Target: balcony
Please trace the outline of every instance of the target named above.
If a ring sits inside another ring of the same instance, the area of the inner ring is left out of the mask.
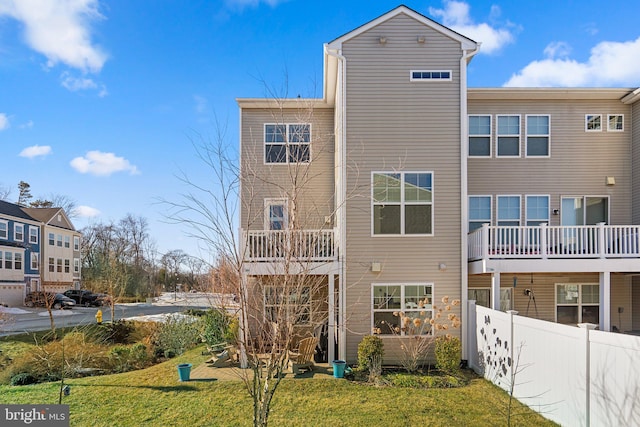
[[[281,230],[275,231],[253,230],[244,230],[243,235],[245,262],[286,262],[299,263],[333,261],[337,259],[334,234],[334,230]]]
[[[491,260],[522,259],[625,259],[640,258],[640,225],[607,225],[601,223],[596,225],[584,226],[549,226],[545,224],[538,226],[490,226],[486,224],[468,235],[468,261]]]

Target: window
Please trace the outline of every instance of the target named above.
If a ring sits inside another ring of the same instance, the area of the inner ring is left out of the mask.
[[[14,269],[17,270],[22,270],[22,253],[14,253]]]
[[[78,236],[74,236],[73,240],[74,244],[74,251],[79,251],[80,249],[80,238]]]
[[[53,257],[49,257],[48,260],[49,273],[50,272],[55,272],[55,260]]]
[[[469,135],[469,140],[468,155],[471,157],[491,157],[491,115],[472,115],[468,117]]]
[[[288,225],[288,204],[286,199],[265,199],[265,230],[285,230]]]
[[[543,223],[549,223],[549,196],[545,195],[541,196],[536,196],[532,195],[530,196],[526,196],[526,226],[538,226]]]
[[[475,300],[477,305],[485,307],[491,307],[491,288],[468,288],[468,300]],[[511,310],[512,304],[512,288],[500,288],[500,311],[507,312],[505,311]]]
[[[556,323],[569,324],[588,323],[599,324],[599,284],[556,284]]]
[[[70,273],[70,261],[69,259],[65,259],[64,262],[64,272],[66,273]]]
[[[0,220],[0,238],[4,239],[8,239],[8,223],[9,222]]]
[[[59,273],[62,273],[62,259],[60,258],[58,258],[56,263],[57,269],[55,270]]]
[[[527,134],[526,141],[526,155],[530,157],[548,157],[550,154],[550,115],[531,115],[526,117],[526,130]]]
[[[410,81],[452,81],[452,74],[450,70],[412,70],[410,73]]]
[[[608,116],[608,126],[607,130],[610,131],[623,131],[624,129],[624,115],[620,114],[611,114],[609,115]]]
[[[55,244],[55,237],[54,233],[48,233],[48,239],[49,245],[54,246]]]
[[[410,319],[419,319],[423,320],[433,318],[433,283],[423,284],[374,284],[372,288],[372,327],[381,335],[406,335],[408,331],[413,331],[420,335],[427,335],[432,333],[432,326],[427,322],[422,322],[418,328],[404,329],[400,323],[400,312]]]
[[[608,223],[609,200],[607,196],[602,197],[598,196],[581,196],[579,197],[563,197],[561,200],[561,225],[595,225],[601,222]]]
[[[284,288],[277,286],[265,286],[264,291],[264,299],[265,315],[267,320],[272,322],[281,321],[284,319],[296,325],[305,324],[309,324],[311,320],[311,288],[304,286],[288,290],[285,295]]]
[[[602,114],[585,114],[585,131],[590,132],[598,132],[602,130]]]
[[[59,234],[55,237],[57,237],[56,242],[58,247],[62,247],[62,235]]]
[[[13,253],[11,252],[5,252],[5,269],[12,269],[13,267]]]
[[[469,215],[468,232],[471,232],[482,227],[482,224],[486,223],[491,224],[491,203],[492,199],[491,196],[469,196]]]
[[[39,254],[37,253],[31,253],[31,269],[34,270],[38,270],[39,268]]]
[[[29,229],[29,242],[35,244],[39,243],[38,242],[38,228],[33,226],[30,226]]]
[[[372,227],[374,235],[433,235],[433,186],[432,173],[428,172],[422,173],[405,172],[399,173],[374,173],[372,175],[372,192],[373,210]]]
[[[14,224],[14,240],[16,241],[20,241],[20,242],[24,240],[24,225],[22,224]]]
[[[74,258],[74,273],[79,273],[80,271],[80,260],[78,258]]]
[[[499,115],[497,118],[497,156],[504,157],[520,157],[520,115]]]
[[[264,130],[265,140],[265,163],[304,163],[309,162],[310,156],[311,124],[265,124]]]
[[[64,236],[64,247],[66,248],[70,248],[70,236]]]
[[[497,196],[497,226],[520,226],[520,196]]]

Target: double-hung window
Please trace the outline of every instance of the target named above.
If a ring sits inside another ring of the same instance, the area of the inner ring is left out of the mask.
[[[429,322],[433,317],[433,283],[411,284],[372,284],[372,330],[381,335],[427,335],[432,333],[432,327]],[[402,322],[406,317],[411,323],[410,327]]]
[[[36,244],[38,243],[38,228],[33,226],[30,226],[29,229],[29,243]]]
[[[550,157],[550,115],[526,115],[526,153],[527,157]]]
[[[22,224],[14,224],[14,240],[17,241],[22,242],[24,239],[24,225]]]
[[[78,236],[74,236],[73,241],[74,247],[74,251],[79,251],[80,249],[80,238]]]
[[[31,269],[34,270],[38,270],[39,268],[39,254],[37,253],[31,253]]]
[[[64,247],[66,248],[70,248],[70,236],[66,236],[65,234],[64,239]]]
[[[497,157],[520,157],[520,115],[497,115]]]
[[[491,115],[470,115],[468,118],[468,128],[469,140],[468,153],[469,157],[491,157]]]
[[[74,273],[79,273],[80,271],[80,259],[76,258],[74,258]]]
[[[11,252],[5,251],[5,269],[12,269],[13,267],[13,253]]]
[[[288,210],[287,206],[288,204],[286,199],[265,199],[265,230],[277,231],[284,230],[288,227]]]
[[[15,254],[14,252],[14,269],[17,270],[22,270],[22,257],[23,257],[22,253],[20,253],[16,252]]]
[[[265,163],[269,164],[290,163],[308,163],[310,160],[311,124],[298,123],[296,124],[265,124],[264,128],[265,148]]]
[[[50,246],[54,246],[55,244],[55,234],[53,233],[48,233],[48,243]]]
[[[9,222],[0,220],[0,239],[8,239],[8,223]]]
[[[51,272],[55,272],[55,260],[53,257],[49,257],[48,260],[48,271]]]
[[[568,324],[588,323],[599,324],[599,284],[556,284],[556,319],[557,323]]]
[[[492,200],[491,196],[469,196],[469,213],[468,232],[471,232],[480,228],[481,228],[483,223],[491,224],[492,215],[491,214],[491,206]]]
[[[433,172],[373,172],[372,177],[372,229],[374,235],[433,235]]]
[[[56,236],[56,243],[58,247],[62,247],[62,243],[63,241],[62,236],[63,235],[59,234],[57,235]]]

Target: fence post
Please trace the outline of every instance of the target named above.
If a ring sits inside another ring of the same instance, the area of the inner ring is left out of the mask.
[[[594,330],[598,325],[593,324],[589,323],[581,323],[577,326],[585,330],[583,347],[585,352],[584,358],[585,362],[585,408],[585,426],[588,427],[590,426],[590,385],[591,381],[590,376],[590,330]]]
[[[598,230],[598,237],[597,239],[598,243],[598,247],[600,258],[605,258],[606,256],[605,234],[605,222],[601,222],[597,224]]]

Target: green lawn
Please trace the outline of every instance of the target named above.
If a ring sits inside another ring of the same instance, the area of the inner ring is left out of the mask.
[[[490,383],[480,379],[474,379],[469,386],[453,389],[420,390],[405,388],[376,387],[328,377],[327,379],[284,379],[274,398],[269,423],[274,426],[314,426],[318,425],[345,426],[495,426],[506,425],[506,409],[509,396]],[[68,380],[72,394],[63,398],[63,403],[70,405],[71,426],[246,426],[252,424],[252,401],[240,381],[204,381],[178,382],[176,364],[186,362],[193,363],[194,367],[205,360],[200,348],[169,361],[144,370],[121,374]],[[58,402],[59,382],[27,386],[0,386],[0,403],[54,404]],[[518,404],[511,425],[526,426],[555,425]]]

